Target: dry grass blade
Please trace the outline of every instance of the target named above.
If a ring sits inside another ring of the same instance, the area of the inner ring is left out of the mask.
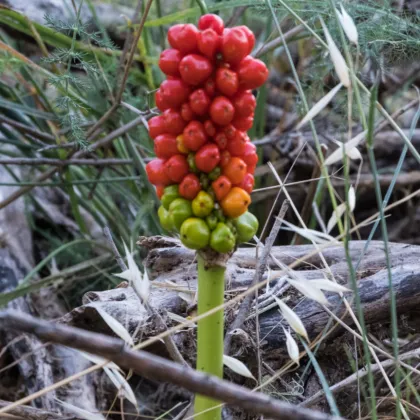
[[[255,378],[245,364],[239,360],[233,357],[225,355],[223,355],[223,364],[239,375],[249,378],[255,379]]]
[[[273,296],[279,307],[283,316],[293,330],[298,334],[304,337],[308,342],[309,340],[305,327],[300,319],[293,310],[289,307],[280,299],[275,296]]]
[[[109,327],[113,332],[127,343],[132,346],[134,345],[134,342],[131,336],[124,326],[118,321],[113,317],[106,312],[101,308],[100,307],[96,307],[96,311],[98,312]]]
[[[288,329],[287,331],[283,326],[283,331],[286,337],[286,343],[288,354],[292,361],[298,365],[300,364],[300,360],[299,356],[300,354],[297,342],[294,339],[290,333]]]
[[[121,392],[124,397],[128,400],[138,409],[138,405],[137,400],[133,391],[126,379],[122,375],[119,371],[110,368],[104,365],[104,370],[117,389]]]
[[[296,127],[296,129],[299,129],[318,115],[321,111],[325,109],[332,100],[344,84],[340,83],[336,86],[316,103],[308,112],[305,116],[299,123]]]
[[[335,68],[335,70],[341,82],[347,89],[350,85],[350,78],[348,69],[345,60],[334,41],[329,32],[323,20],[321,18],[321,22],[327,42],[330,55]]]
[[[75,414],[79,417],[86,420],[105,420],[105,418],[102,414],[98,413],[92,413],[88,411],[75,406],[69,403],[56,399],[57,402],[61,405],[67,410],[74,413]]]

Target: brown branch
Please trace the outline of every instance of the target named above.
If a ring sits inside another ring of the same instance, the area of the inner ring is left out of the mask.
[[[94,143],[90,148],[86,150],[86,149],[75,152],[69,153],[74,158],[80,158],[86,155],[99,148],[107,145],[115,139],[128,131],[141,124],[143,119],[143,115],[137,118],[113,131],[103,138]],[[29,185],[21,188],[17,190],[5,199],[0,202],[0,209],[5,207],[32,189],[35,185]],[[41,183],[49,178],[55,174],[58,170],[57,166],[56,168],[52,168],[40,175],[35,181],[35,183]]]
[[[100,166],[123,165],[132,165],[133,161],[130,159],[100,159],[96,160],[92,159],[70,159],[66,160],[47,158],[10,158],[6,159],[0,159],[0,165],[26,165],[30,166],[43,165],[48,165],[57,166],[61,167],[71,165],[79,165]]]
[[[265,271],[270,253],[281,226],[283,220],[289,206],[289,200],[284,200],[279,212],[278,216],[275,220],[273,226],[264,246],[261,257],[257,262],[257,264],[252,282],[250,283],[249,288],[253,287],[260,282]],[[226,334],[224,344],[224,354],[228,355],[230,351],[232,336],[231,332],[236,329],[241,328],[247,317],[250,311],[253,300],[255,296],[249,293],[242,302],[239,308],[236,318],[230,327],[228,332]]]
[[[240,386],[194,370],[141,350],[132,350],[126,347],[124,342],[119,339],[70,327],[55,324],[13,311],[1,311],[0,316],[0,327],[4,329],[21,331],[34,334],[41,339],[53,342],[102,356],[126,369],[131,369],[138,374],[153,380],[168,382],[178,385],[192,392],[204,395],[244,409],[249,412],[265,415],[274,419],[289,420],[338,420],[339,418],[323,413],[302,408],[274,399],[263,393],[255,392]]]
[[[374,373],[380,370],[380,364],[370,364],[370,371],[364,367],[358,371],[341,381],[329,387],[329,391],[332,393],[336,393],[355,382],[360,380],[369,374],[369,372]],[[304,401],[298,405],[304,407],[309,407],[320,402],[324,398],[325,394],[323,389]],[[418,358],[420,352],[420,348],[404,353],[398,356],[398,360],[401,361],[414,358]],[[387,367],[395,365],[395,361],[391,359],[391,360],[382,361],[381,364],[382,368],[387,368]]]
[[[303,206],[300,214],[303,221],[308,225],[311,216],[312,204],[315,198],[316,193],[319,183],[317,182],[310,182],[309,186]],[[321,164],[315,156],[315,164],[311,176],[312,180],[318,179],[321,175]],[[300,245],[303,241],[303,237],[295,233],[293,240],[294,245]],[[325,145],[321,145],[321,151],[324,157],[327,152],[327,148]]]
[[[235,8],[232,15],[231,16],[227,21],[225,24],[225,27],[230,27],[234,25],[243,15],[247,9],[249,7],[247,6],[241,6]]]
[[[143,12],[139,25],[137,29],[137,32],[133,39],[129,53],[128,60],[124,64],[124,72],[118,92],[116,96],[116,103],[120,104],[125,87],[128,77],[128,72],[133,60],[134,54],[136,49],[146,20],[153,1],[154,0],[148,0]]]
[[[77,147],[77,142],[68,142],[70,143],[57,144],[46,146],[36,150],[38,153],[50,150],[60,149],[64,149],[71,148],[76,149]]]
[[[252,55],[257,58],[258,58],[270,51],[282,45],[283,45],[283,41],[281,37],[279,37],[269,42],[256,51],[254,51]],[[284,34],[284,40],[286,41],[302,32],[304,30],[304,26],[303,25],[299,25],[295,27],[294,27]]]
[[[120,105],[128,77],[129,70],[133,61],[136,48],[139,40],[147,17],[153,0],[149,0],[142,15],[136,35],[133,40],[130,47],[128,43],[131,37],[128,37],[121,57],[120,66],[118,70],[117,77],[122,69],[121,64],[123,65],[123,70],[124,70],[120,85],[114,102],[111,107],[88,131],[87,135],[89,136],[93,134],[97,128],[106,122]],[[136,15],[139,14],[143,1],[139,0],[133,20],[135,21]],[[129,56],[127,61],[126,56],[129,49]]]
[[[64,416],[61,414],[43,410],[32,407],[26,406],[18,406],[9,411],[12,419],[37,420],[76,420],[79,418],[75,416]],[[0,409],[4,408],[11,404],[11,402],[0,400]]]
[[[0,115],[0,123],[3,123],[13,127],[19,131],[30,134],[35,137],[46,141],[55,142],[56,138],[52,135],[45,133],[42,132],[34,128],[18,122],[12,119],[10,119],[4,116],[5,115]]]

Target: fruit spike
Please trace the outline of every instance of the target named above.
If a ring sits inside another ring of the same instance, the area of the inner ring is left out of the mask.
[[[198,28],[192,24],[178,24],[171,27],[168,32],[169,48],[162,52],[159,61],[159,68],[167,77],[155,94],[156,105],[162,114],[151,118],[148,123],[150,136],[153,140],[156,158],[146,165],[146,173],[162,202],[158,214],[164,230],[179,232],[184,245],[194,250],[209,246],[219,253],[231,252],[238,243],[250,240],[258,229],[257,219],[246,210],[251,202],[250,194],[254,186],[254,173],[258,158],[255,147],[251,142],[246,132],[252,127],[256,102],[251,90],[258,88],[267,80],[268,70],[264,63],[249,55],[254,47],[256,37],[246,25],[225,29],[222,19],[216,15],[209,14],[201,17],[198,22]]]

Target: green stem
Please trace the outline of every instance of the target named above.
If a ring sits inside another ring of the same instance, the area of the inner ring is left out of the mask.
[[[196,0],[196,2],[200,9],[202,14],[206,14],[209,13],[205,0]]]
[[[222,378],[223,376],[223,355],[224,315],[223,310],[221,310],[198,321],[197,338],[197,370]],[[202,256],[198,255],[198,315],[205,313],[214,308],[223,304],[224,300],[224,286],[225,268],[218,266],[206,266],[206,262]],[[221,409],[220,402],[197,394],[195,401],[194,414],[194,418],[201,420],[221,420]]]

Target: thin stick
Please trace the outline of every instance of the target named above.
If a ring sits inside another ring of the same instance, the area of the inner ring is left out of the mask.
[[[20,419],[31,420],[70,420],[75,419],[73,415],[68,416],[64,416],[59,413],[55,413],[41,409],[36,408],[27,406],[19,406],[12,410],[10,414],[10,418],[16,420]],[[7,407],[12,402],[0,400],[0,408]],[[6,414],[6,416],[1,418],[9,418]]]
[[[332,393],[336,393],[348,386],[354,382],[363,378],[368,374],[368,370],[364,367],[363,368],[341,381],[329,387],[329,389]],[[300,406],[305,407],[309,407],[320,402],[324,396],[324,392],[325,391],[321,390],[306,400],[299,404]],[[396,361],[392,359],[393,360],[380,361],[381,368],[377,363],[371,365],[371,373],[378,371],[382,368],[383,369],[396,364]],[[408,359],[418,357],[420,353],[420,348],[399,355],[399,361]]]
[[[148,0],[143,13],[136,33],[133,39],[129,53],[127,61],[125,61],[124,66],[124,72],[118,92],[116,96],[116,103],[119,105],[121,101],[124,91],[128,76],[129,69],[132,63],[137,46],[146,20],[153,1],[154,0]]]
[[[251,288],[260,283],[262,277],[266,269],[267,262],[273,245],[281,226],[283,220],[289,206],[289,200],[284,200],[280,209],[278,217],[276,219],[262,251],[261,258],[258,260],[254,276],[249,288]],[[248,294],[242,302],[235,320],[231,325],[225,337],[224,350],[225,354],[228,355],[230,350],[232,338],[231,332],[236,329],[241,327],[245,321],[250,309],[253,300],[255,296],[252,294]]]
[[[114,240],[113,242],[112,234],[108,226],[105,226],[103,230],[105,236],[113,254],[114,254],[115,259],[120,268],[123,272],[127,270],[128,268],[120,254],[116,246]]]
[[[301,24],[289,30],[288,32],[284,33],[283,38],[282,37],[278,37],[271,41],[266,44],[258,50],[253,52],[253,56],[257,58],[258,58],[274,49],[279,47],[279,46],[283,45],[284,41],[286,41],[302,32],[304,30],[304,26]]]
[[[55,142],[56,138],[52,135],[45,133],[42,132],[34,128],[18,122],[12,119],[6,117],[2,115],[0,115],[0,123],[6,124],[12,127],[21,132],[27,133],[39,139],[51,142]]]
[[[75,153],[73,151],[70,156],[74,153],[74,158],[79,158],[84,156],[101,147],[105,147],[115,139],[138,125],[142,123],[143,115],[137,118],[110,133],[102,139],[91,145],[88,150],[81,150]],[[31,190],[36,185],[29,185],[21,188],[17,190],[5,199],[0,202],[0,209],[5,207],[12,202]],[[34,182],[38,184],[46,180],[52,176],[58,171],[58,167],[48,170],[39,176]]]
[[[274,399],[265,394],[254,392],[237,385],[196,371],[141,350],[133,350],[126,347],[124,341],[116,338],[71,327],[55,324],[13,311],[1,311],[0,316],[0,328],[9,330],[11,329],[34,334],[41,339],[53,342],[102,356],[126,369],[131,369],[140,375],[150,379],[168,382],[181,386],[190,391],[210,397],[244,409],[253,413],[262,414],[274,419],[289,420],[336,420],[341,419],[327,414],[297,407],[279,400]]]
[[[26,166],[49,165],[61,167],[72,165],[78,165],[101,166],[124,165],[132,165],[133,161],[130,159],[96,159],[98,160],[90,159],[69,159],[65,160],[49,158],[9,158],[5,159],[0,159],[0,165],[17,165],[21,166],[28,165]]]
[[[312,204],[314,200],[317,189],[319,184],[312,181],[309,186],[304,203],[301,213],[302,220],[308,225],[311,214]],[[315,154],[315,163],[311,177],[311,179],[315,179],[319,178],[322,172],[319,161],[317,160]],[[294,244],[298,245],[302,243],[302,236],[295,233],[293,240]],[[327,148],[321,146],[325,157]]]

